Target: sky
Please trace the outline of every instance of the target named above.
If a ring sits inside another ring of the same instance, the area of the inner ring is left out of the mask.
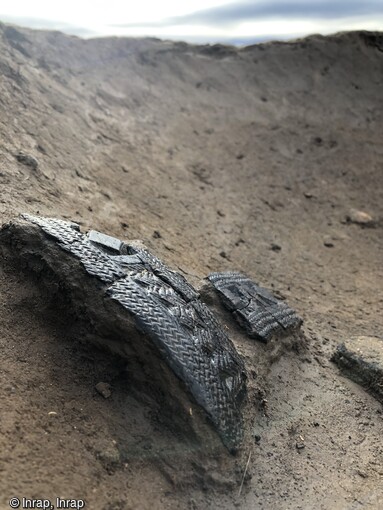
[[[82,37],[123,36],[141,37],[146,36],[179,40],[195,43],[214,43],[249,44],[260,41],[293,39],[315,33],[326,34],[351,30],[372,30],[383,31],[383,0],[156,0],[65,0],[60,2],[53,0],[0,0],[0,21],[33,28],[57,30]]]

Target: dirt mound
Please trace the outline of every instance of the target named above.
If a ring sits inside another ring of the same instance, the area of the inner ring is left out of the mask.
[[[207,291],[203,296],[220,318],[249,368],[251,420],[244,447],[237,457],[193,451],[161,421],[161,407],[149,397],[145,406],[135,394],[123,363],[83,342],[87,334],[74,326],[56,304],[48,301],[35,283],[13,268],[11,259],[0,265],[0,337],[2,354],[0,444],[0,508],[7,508],[10,497],[85,499],[89,508],[103,510],[159,508],[321,508],[381,508],[383,466],[381,440],[383,429],[381,405],[359,387],[341,376],[329,360],[337,344],[352,336],[382,337],[382,189],[383,71],[382,34],[365,32],[311,37],[289,43],[269,43],[241,49],[221,46],[197,46],[153,39],[106,39],[84,40],[54,32],[39,32],[0,24],[0,215],[2,224],[21,212],[72,219],[88,230],[92,228],[120,238],[142,238],[152,251],[196,285],[212,271],[240,270],[287,301],[303,318],[307,350],[292,340],[284,348],[264,345],[247,338],[233,323],[230,316]],[[372,218],[372,228],[348,221],[350,210],[363,211]],[[101,382],[111,385],[112,395],[105,399],[94,387]],[[243,489],[237,494],[250,456]]]

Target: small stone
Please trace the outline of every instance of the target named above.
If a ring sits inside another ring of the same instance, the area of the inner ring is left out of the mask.
[[[156,229],[153,233],[153,238],[158,239],[162,237],[160,232],[157,230]]]
[[[34,170],[36,170],[38,166],[38,162],[37,159],[30,155],[26,154],[21,151],[19,151],[15,156],[16,160],[26,166],[28,166]]]
[[[280,245],[276,243],[272,243],[270,247],[270,248],[272,251],[276,251],[277,252],[282,250],[280,249],[282,249]]]
[[[351,209],[349,213],[347,214],[346,219],[347,222],[357,224],[361,226],[373,226],[374,222],[373,217],[369,214],[367,212],[354,209]]]
[[[49,413],[48,411],[48,416],[52,416],[51,417],[57,416],[57,412],[51,411]]]
[[[110,397],[112,393],[111,390],[111,385],[108,383],[103,382],[99,382],[95,387],[95,388],[99,394],[103,396],[106,399]]]
[[[103,465],[108,471],[112,471],[117,465],[119,465],[121,460],[119,451],[115,441],[109,441],[105,440],[95,445],[95,450],[96,458],[98,458]]]
[[[44,146],[43,146],[39,144],[36,147],[37,150],[43,154],[47,154],[47,152]]]
[[[334,247],[334,243],[332,239],[330,238],[325,238],[323,243],[325,247],[331,248]]]
[[[314,195],[310,192],[305,192],[304,195],[307,199],[311,199],[313,196]]]
[[[296,443],[296,449],[299,450],[303,450],[305,447],[304,437],[301,435],[299,435],[297,440]]]

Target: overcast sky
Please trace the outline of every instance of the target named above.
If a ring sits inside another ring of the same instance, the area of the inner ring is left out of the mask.
[[[84,37],[91,37],[115,35],[122,36],[152,36],[161,38],[206,43],[220,42],[243,44],[274,39],[286,39],[300,37],[314,33],[325,34],[348,30],[376,30],[383,31],[383,0],[177,0],[28,0],[0,0],[0,21],[36,28],[53,29]]]

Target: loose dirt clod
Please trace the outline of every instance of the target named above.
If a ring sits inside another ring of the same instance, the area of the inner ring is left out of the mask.
[[[96,384],[95,388],[99,394],[103,396],[105,399],[109,398],[112,394],[111,389],[111,385],[108,383],[102,382],[98,382],[100,383]]]

